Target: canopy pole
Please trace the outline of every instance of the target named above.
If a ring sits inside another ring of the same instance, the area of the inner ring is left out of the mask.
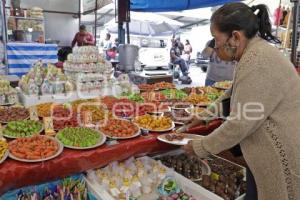
[[[94,31],[95,41],[97,37],[97,8],[98,0],[96,0],[95,3],[95,9],[96,7],[94,14],[95,16],[95,18],[94,21],[95,19],[94,24]],[[96,44],[97,44],[96,40],[95,43]]]
[[[118,25],[118,40],[119,44],[125,44],[125,31],[123,27],[123,22],[119,22]]]
[[[125,44],[125,31],[123,27],[123,23],[126,22],[129,22],[130,20],[130,1],[128,0],[118,0],[116,1],[115,2],[115,7],[117,7],[117,13],[118,28],[118,32],[119,44]],[[127,28],[127,29],[129,33],[129,28]],[[129,42],[130,42],[130,40],[126,40]],[[126,24],[127,27],[127,23]],[[117,6],[116,5],[117,3]]]
[[[127,44],[130,44],[130,35],[129,26],[129,22],[126,22],[126,30],[127,40]]]
[[[292,3],[294,3],[294,7],[293,20],[293,26],[292,43],[292,53],[291,60],[295,67],[297,67],[297,35],[298,31],[299,15],[299,0],[291,0]]]

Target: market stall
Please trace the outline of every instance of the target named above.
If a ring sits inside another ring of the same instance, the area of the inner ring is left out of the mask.
[[[245,185],[243,181],[243,167],[232,164],[219,158],[212,158],[206,162],[211,162],[211,166],[207,165],[205,161],[181,154],[168,154],[174,149],[211,132],[222,124],[223,120],[221,116],[214,116],[187,129],[185,134],[178,134],[174,131],[200,115],[231,86],[231,82],[216,83],[213,87],[199,87],[178,89],[172,82],[158,82],[151,84],[144,83],[136,85],[131,82],[127,74],[122,74],[117,78],[112,77],[112,65],[100,55],[97,48],[92,46],[74,47],[64,64],[64,72],[45,60],[36,62],[21,79],[17,89],[11,87],[8,81],[2,80],[0,82],[3,86],[0,92],[1,101],[0,114],[1,131],[0,148],[0,192],[5,197],[11,195],[23,196],[26,192],[33,194],[32,188],[42,188],[44,196],[51,192],[60,193],[60,185],[46,189],[46,185],[27,187],[31,185],[43,184],[80,173],[85,173],[83,180],[98,195],[95,199],[123,199],[127,193],[134,199],[150,195],[150,199],[162,198],[168,196],[176,195],[191,199],[198,199],[202,197],[207,200],[227,197],[232,200],[243,196]],[[224,180],[214,180],[215,176],[225,176]],[[155,154],[160,156],[152,158],[142,156]],[[230,175],[222,172],[222,168],[230,170]],[[197,162],[197,167],[193,167],[189,164],[181,164]],[[76,190],[69,195],[80,196]],[[22,105],[18,105],[17,92]],[[210,189],[218,185],[218,190]],[[107,169],[113,173],[109,176]],[[106,180],[107,175],[112,178]],[[124,165],[131,166],[125,169]],[[229,186],[231,190],[224,189]],[[101,174],[96,177],[95,173]]]
[[[112,84],[114,88],[120,87],[119,96],[106,96],[105,91],[92,99],[80,98],[76,100],[56,102],[53,99],[46,103],[39,102],[38,99],[27,108],[23,107],[0,107],[0,121],[4,125],[1,130],[5,139],[0,141],[1,152],[0,171],[1,180],[0,185],[0,193],[7,195],[6,191],[26,186],[52,181],[92,169],[104,167],[113,162],[124,160],[132,156],[138,157],[151,154],[165,152],[178,148],[175,144],[184,144],[190,139],[196,139],[196,134],[208,134],[223,123],[219,118],[186,130],[193,135],[176,135],[173,131],[191,120],[191,117],[203,111],[204,107],[211,103],[222,94],[224,89],[230,88],[230,83],[220,83],[214,87],[204,87],[176,89],[174,84],[165,82],[150,84],[142,84],[135,86],[130,83],[128,77],[122,75],[119,79],[117,85]],[[39,61],[21,81],[19,92],[40,95],[40,99],[47,95],[53,95],[57,92],[62,92],[62,88],[47,81],[59,79],[59,83],[68,84],[61,81],[71,81],[70,74],[64,74],[50,64],[44,69]],[[92,47],[83,47],[74,50],[74,55],[69,56],[67,66],[72,72],[76,71],[75,78],[81,77],[80,65],[73,64],[81,61],[88,63],[98,63],[100,58],[91,56],[88,60],[83,60],[76,52],[94,52]],[[40,89],[36,85],[31,85],[29,79],[40,83]],[[110,69],[109,66],[103,65],[103,70]],[[93,187],[99,188],[96,183],[92,183]],[[84,74],[85,78],[90,77],[91,74]],[[207,191],[201,187],[201,191]]]

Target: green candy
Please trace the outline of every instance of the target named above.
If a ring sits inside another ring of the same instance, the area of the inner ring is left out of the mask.
[[[91,147],[97,144],[101,138],[100,139],[100,135],[97,131],[87,128],[66,128],[64,129],[58,133],[58,138],[64,145],[76,147],[80,147],[84,148],[87,147]]]
[[[40,132],[42,128],[42,124],[39,122],[34,121],[30,120],[24,120],[22,121],[12,121],[8,123],[6,128],[3,130],[4,135],[15,137],[24,137],[31,136]]]

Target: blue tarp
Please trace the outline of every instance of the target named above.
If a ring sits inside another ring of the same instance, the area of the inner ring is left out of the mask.
[[[178,11],[192,9],[215,6],[223,4],[230,2],[237,2],[242,0],[130,0],[131,4],[130,6],[130,10],[134,11],[151,12],[159,12],[174,11]]]

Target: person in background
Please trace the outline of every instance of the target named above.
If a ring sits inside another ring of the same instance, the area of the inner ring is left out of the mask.
[[[111,49],[107,50],[107,56],[108,60],[115,60],[117,56],[118,50],[117,46],[114,44],[113,44]]]
[[[78,34],[77,32],[72,42],[72,49],[77,43],[77,46],[84,46],[95,45],[95,41],[94,37],[91,33],[87,32],[86,27],[85,25],[81,25]]]
[[[245,200],[300,200],[300,128],[299,124],[300,114],[300,79],[293,65],[288,58],[268,42],[277,43],[281,42],[272,34],[272,28],[267,7],[262,4],[250,7],[243,3],[228,3],[217,10],[211,17],[211,29],[212,35],[215,39],[215,49],[217,54],[222,60],[239,62],[235,66],[233,86],[216,102],[215,106],[210,106],[208,110],[214,110],[225,97],[231,97],[230,113],[222,125],[207,136],[203,136],[201,139],[190,141],[185,147],[186,152],[203,158],[213,154],[217,154],[238,144],[240,145],[244,158],[248,166],[247,171],[247,191]],[[248,181],[252,172],[255,183]]]
[[[179,51],[178,50],[180,57],[182,55],[184,50],[184,46],[182,42],[181,41],[179,36],[177,36],[175,40],[175,44]]]
[[[287,5],[286,14],[283,20],[282,25],[283,27],[287,27],[288,23],[289,23],[291,11],[289,7]]]
[[[190,60],[192,51],[192,47],[188,39],[187,39],[184,46],[184,52],[183,50],[184,55],[183,56],[188,65],[190,64]]]
[[[280,24],[281,19],[283,15],[283,10],[281,6],[281,4],[279,7],[275,9],[273,16],[274,20],[274,25],[279,26]]]
[[[288,13],[287,9],[284,7],[283,6],[282,15],[282,16],[280,20],[280,25],[282,26],[286,17]]]
[[[106,37],[103,43],[103,52],[107,60],[111,59],[110,58],[107,53],[108,53],[108,51],[112,49],[112,43],[111,39],[110,41],[111,37],[110,33],[108,33],[107,32]]]
[[[188,69],[185,61],[182,57],[181,59],[180,51],[181,53],[180,49],[177,44],[179,44],[175,41],[177,40],[172,39],[171,42],[172,42],[172,46],[170,50],[170,61],[172,64],[179,65],[181,71],[183,75],[183,76],[187,76],[188,74]]]
[[[70,47],[64,47],[60,49],[57,54],[58,58],[58,62],[54,65],[56,65],[56,67],[63,69],[63,64],[67,59],[68,55],[72,53],[72,48]]]
[[[235,62],[229,61],[224,61],[220,59],[214,49],[215,45],[215,39],[211,40],[207,43],[205,48],[202,52],[203,59],[204,58],[209,60],[207,72],[205,83],[205,86],[211,86],[215,84],[217,82],[229,80],[232,80],[234,71]]]
[[[118,50],[119,44],[118,38],[115,38],[113,46],[115,46]]]

